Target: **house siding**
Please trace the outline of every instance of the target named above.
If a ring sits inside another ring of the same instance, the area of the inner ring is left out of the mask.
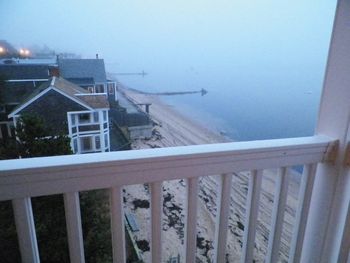
[[[29,105],[20,112],[21,115],[27,113],[31,114],[35,114],[43,118],[46,127],[50,128],[53,134],[68,134],[67,112],[72,111],[82,111],[87,109],[59,93],[53,90],[51,90],[41,97]]]

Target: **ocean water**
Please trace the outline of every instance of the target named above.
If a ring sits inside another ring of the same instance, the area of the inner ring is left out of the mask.
[[[185,88],[180,86],[169,89],[156,88],[152,89],[147,88],[147,77],[137,80],[138,83],[127,78],[118,78],[123,83],[137,89],[148,92],[177,91],[189,91],[198,90],[203,87],[209,92],[205,95],[196,94],[165,96],[159,96],[163,101],[170,105],[183,114],[198,121],[208,128],[215,131],[219,132],[236,141],[240,141],[296,137],[309,136],[313,135],[316,123],[319,104],[321,94],[323,77],[321,69],[317,77],[312,83],[301,80],[299,83],[292,78],[286,79],[271,86],[272,79],[267,78],[259,83],[234,84],[225,86],[220,84],[212,87],[202,86],[195,88],[191,87]]]
[[[170,92],[193,91],[204,89],[209,92],[205,96],[195,95],[161,96],[163,100],[181,112],[195,119],[210,128],[216,130],[237,141],[283,138],[309,136],[314,134],[322,88],[332,28],[335,6],[335,1],[312,2],[302,1],[288,4],[275,1],[268,2],[262,1],[261,9],[246,5],[242,1],[242,6],[231,6],[227,2],[214,13],[206,9],[210,15],[203,15],[203,20],[191,20],[199,14],[195,12],[181,18],[193,21],[191,25],[184,24],[176,30],[163,31],[154,38],[148,36],[144,39],[151,49],[143,51],[144,41],[140,43],[130,55],[127,61],[122,61],[117,65],[107,61],[107,70],[114,72],[139,72],[143,70],[148,73],[145,77],[137,76],[118,76],[118,80],[128,86],[147,92]]]

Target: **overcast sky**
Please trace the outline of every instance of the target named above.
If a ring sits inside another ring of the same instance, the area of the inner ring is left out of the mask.
[[[33,0],[27,1],[19,0],[1,1],[0,2],[0,39],[5,39],[19,47],[34,44],[45,44],[59,52],[72,52],[80,54],[84,57],[94,57],[97,52],[105,59],[107,67],[110,71],[119,72],[144,70],[153,74],[161,85],[173,85],[169,79],[186,75],[187,82],[199,81],[196,75],[211,74],[224,80],[226,73],[240,68],[240,72],[250,73],[258,67],[263,71],[272,71],[291,66],[308,69],[325,62],[335,7],[335,1],[323,0],[304,0],[282,1],[258,0],[254,1],[240,0],[122,0],[69,0],[45,1]]]

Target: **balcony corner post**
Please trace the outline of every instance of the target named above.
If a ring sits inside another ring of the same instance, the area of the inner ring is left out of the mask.
[[[317,135],[325,135],[339,140],[339,147],[335,154],[337,156],[334,162],[325,162],[318,165],[311,200],[304,239],[304,245],[301,253],[301,262],[305,263],[310,262],[346,262],[348,256],[350,239],[346,234],[349,224],[350,176],[349,169],[344,166],[344,160],[347,145],[350,140],[349,126],[350,124],[350,88],[350,33],[349,29],[350,21],[350,2],[346,0],[338,0],[327,64],[316,132]]]

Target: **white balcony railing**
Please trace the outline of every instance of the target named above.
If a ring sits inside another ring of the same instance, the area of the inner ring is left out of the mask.
[[[63,194],[66,217],[69,248],[71,262],[84,262],[84,256],[79,199],[79,191],[102,189],[109,189],[111,194],[111,225],[114,262],[126,262],[123,211],[122,186],[149,183],[151,199],[151,255],[153,263],[162,262],[162,182],[177,179],[187,179],[187,220],[185,226],[185,254],[186,262],[195,262],[198,189],[198,177],[210,175],[221,175],[221,181],[218,206],[217,224],[214,244],[216,262],[225,262],[225,255],[227,237],[232,173],[251,170],[249,181],[242,258],[242,262],[252,262],[262,174],[263,169],[281,168],[276,180],[276,186],[267,257],[267,262],[277,262],[287,193],[286,166],[305,165],[299,193],[299,203],[289,256],[290,262],[298,262],[302,251],[305,228],[315,172],[315,165],[320,162],[328,161],[334,141],[323,136],[207,145],[118,152],[12,160],[0,161],[0,201],[12,200],[20,248],[23,262],[39,262],[39,258],[31,202],[31,197],[59,194]]]

